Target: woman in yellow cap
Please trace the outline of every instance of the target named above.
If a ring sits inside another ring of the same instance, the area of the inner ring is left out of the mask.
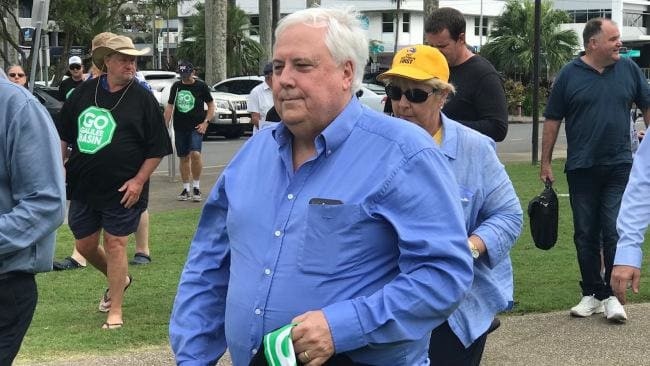
[[[449,69],[445,57],[435,48],[423,44],[403,49],[395,55],[391,69],[380,75],[379,79],[387,83],[387,93],[395,116],[419,125],[431,135],[447,157],[461,189],[459,197],[463,206],[468,239],[468,254],[474,258],[474,281],[470,291],[455,312],[451,314],[447,321],[432,331],[429,354],[432,364],[441,365],[479,365],[491,323],[497,313],[510,308],[513,302],[513,283],[512,268],[509,253],[521,231],[523,217],[520,204],[508,175],[497,157],[493,140],[446,117],[441,111],[449,93],[454,93],[454,87],[448,83]]]

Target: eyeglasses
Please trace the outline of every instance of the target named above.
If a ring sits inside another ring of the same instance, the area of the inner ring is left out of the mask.
[[[23,73],[9,73],[8,76],[13,78],[16,77],[21,77],[19,78],[25,77],[25,74]]]
[[[81,65],[73,64],[74,65],[70,65],[69,68],[71,70],[79,70],[81,69]]]
[[[401,100],[403,94],[409,102],[416,103],[422,103],[426,101],[430,95],[434,94],[438,90],[434,89],[430,92],[425,91],[421,89],[414,88],[403,91],[400,87],[390,85],[386,87],[386,93],[388,97],[392,100],[396,101]]]

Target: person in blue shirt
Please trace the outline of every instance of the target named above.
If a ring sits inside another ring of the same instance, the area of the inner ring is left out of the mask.
[[[282,123],[259,131],[237,152],[217,181],[206,202],[183,270],[170,321],[170,341],[178,365],[214,365],[228,347],[234,366],[247,365],[259,351],[263,335],[291,323],[297,324],[291,331],[292,343],[299,362],[320,366],[333,356],[344,355],[359,365],[428,365],[428,347],[430,331],[444,322],[464,298],[474,276],[457,184],[446,158],[421,128],[363,107],[354,93],[360,87],[369,46],[355,11],[311,8],[287,15],[277,26],[273,58],[273,95]]]
[[[513,274],[509,253],[521,231],[523,219],[523,214],[517,195],[504,167],[497,158],[494,140],[447,117],[441,110],[454,87],[449,82],[449,68],[445,57],[438,49],[425,45],[403,48],[394,56],[392,68],[377,78],[387,83],[387,95],[391,102],[394,115],[409,121],[421,127],[434,139],[448,159],[460,188],[460,194],[468,237],[467,241],[474,258],[474,280],[470,291],[448,320],[433,331],[430,343],[429,357],[436,365],[479,365],[492,319],[498,312],[511,308],[513,296]]]
[[[613,322],[624,322],[627,318],[624,308],[613,294],[610,279],[618,238],[616,223],[622,196],[627,183],[632,163],[630,136],[630,107],[633,102],[642,110],[646,124],[650,121],[650,88],[640,68],[630,59],[620,57],[619,51],[622,44],[617,25],[609,19],[593,18],[586,23],[583,33],[584,53],[563,67],[556,78],[544,113],[545,117],[543,132],[540,178],[543,182],[555,180],[551,164],[553,149],[562,120],[564,120],[567,140],[567,157],[565,168],[574,223],[574,239],[581,276],[580,284],[582,295],[580,302],[569,311],[572,316],[585,317],[600,313]],[[606,276],[601,277],[601,245]]]
[[[35,273],[50,271],[55,248],[56,230],[63,222],[65,209],[65,195],[64,176],[59,139],[53,122],[47,111],[27,89],[7,80],[0,69],[0,143],[1,148],[0,181],[0,290],[0,365],[11,365],[18,352],[35,310],[38,296]]]
[[[645,138],[639,146],[635,156],[628,183],[622,198],[621,206],[617,220],[617,231],[619,235],[611,278],[611,286],[614,294],[622,304],[626,304],[626,292],[629,287],[635,293],[639,293],[643,252],[644,235],[650,222],[650,201],[647,196],[650,188],[650,143]]]

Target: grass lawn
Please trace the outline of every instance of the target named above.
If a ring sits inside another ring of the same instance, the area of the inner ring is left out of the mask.
[[[126,349],[167,344],[167,329],[169,316],[181,269],[185,261],[189,243],[196,227],[200,211],[196,208],[163,213],[152,213],[150,239],[153,262],[146,266],[135,266],[129,269],[135,279],[125,298],[124,311],[125,327],[118,331],[108,332],[99,330],[106,316],[97,311],[98,302],[106,285],[105,279],[93,267],[79,270],[38,274],[39,302],[32,324],[24,341],[17,361],[22,363],[69,357],[76,354],[102,354],[115,353]],[[541,251],[534,246],[529,231],[528,218],[525,214],[522,234],[511,254],[515,273],[515,313],[543,312],[568,309],[580,300],[579,276],[572,236],[572,222],[562,161],[556,161],[554,171],[557,180],[555,186],[560,198],[560,226],[558,243],[550,251]],[[527,163],[512,163],[507,168],[525,212],[529,201],[544,188],[538,178],[539,168]],[[59,230],[56,257],[60,259],[70,254],[74,240],[65,225]],[[644,266],[641,293],[630,297],[631,302],[650,302],[649,274]],[[133,254],[133,244],[129,244],[129,259]]]

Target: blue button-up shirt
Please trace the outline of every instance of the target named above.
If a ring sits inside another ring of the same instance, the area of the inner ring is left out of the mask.
[[[474,280],[470,291],[458,308],[448,320],[451,328],[464,345],[468,347],[480,336],[487,331],[495,314],[508,308],[513,300],[513,271],[509,253],[521,232],[523,215],[518,197],[504,167],[498,159],[493,140],[442,115],[443,136],[441,149],[448,158],[461,190],[461,198],[468,235],[478,235],[487,247],[487,255],[474,262]]]
[[[628,183],[624,192],[617,220],[617,229],[619,236],[614,263],[614,265],[626,265],[641,268],[643,254],[642,250],[644,239],[644,235],[650,222],[650,201],[647,196],[650,191],[650,142],[647,136],[641,143],[635,155]]]
[[[464,296],[472,281],[472,261],[469,252],[457,184],[445,158],[428,135],[417,126],[368,110],[354,97],[340,115],[315,139],[316,154],[297,170],[293,170],[291,133],[284,125],[262,130],[248,141],[226,167],[207,200],[181,278],[170,323],[170,339],[178,363],[182,365],[201,365],[213,363],[229,348],[234,365],[247,365],[261,343],[263,335],[290,322],[292,318],[307,311],[322,309],[328,322],[336,353],[346,352],[354,361],[367,364],[426,365],[430,330],[445,321]]]

